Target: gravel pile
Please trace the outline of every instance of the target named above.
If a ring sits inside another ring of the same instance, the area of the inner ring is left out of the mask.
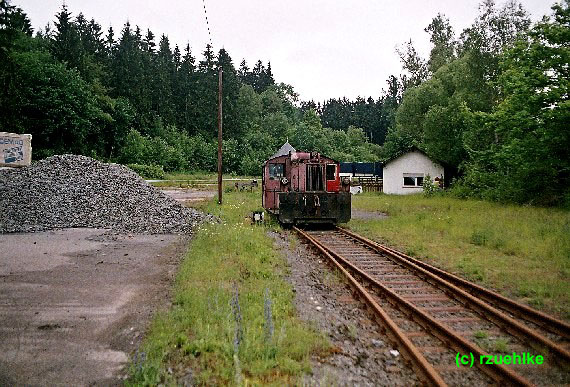
[[[107,228],[120,233],[139,233],[152,234],[175,233],[191,233],[192,228],[200,222],[214,220],[213,217],[182,205],[147,183],[131,170],[123,166],[114,164],[106,164],[84,156],[70,155],[51,156],[26,168],[0,170],[0,233],[23,232],[32,232],[64,228],[86,227],[95,228]]]

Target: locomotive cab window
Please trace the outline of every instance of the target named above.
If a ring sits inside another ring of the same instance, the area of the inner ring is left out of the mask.
[[[282,163],[270,163],[269,166],[269,176],[270,180],[274,180],[279,179],[284,176],[284,164]]]
[[[328,164],[326,167],[326,180],[328,181],[332,180],[336,180],[336,165],[334,164]]]

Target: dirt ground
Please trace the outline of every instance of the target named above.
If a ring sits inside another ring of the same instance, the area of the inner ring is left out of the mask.
[[[0,264],[0,385],[119,385],[126,373],[125,366],[131,353],[137,346],[152,316],[157,310],[168,306],[170,290],[178,264],[187,246],[187,239],[173,235],[147,235],[121,236],[104,234],[105,230],[87,229],[68,229],[36,233],[1,235]]]
[[[176,200],[184,204],[191,206],[192,204],[200,201],[212,199],[217,193],[217,191],[209,190],[200,190],[189,188],[172,188],[162,188],[161,191],[170,196]]]

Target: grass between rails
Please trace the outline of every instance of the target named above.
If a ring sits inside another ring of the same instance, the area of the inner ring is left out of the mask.
[[[224,223],[201,226],[191,244],[187,256],[181,265],[177,277],[172,308],[154,319],[149,333],[131,365],[131,376],[127,384],[135,385],[176,384],[177,379],[191,373],[195,384],[273,384],[278,385],[295,383],[296,377],[309,370],[310,354],[326,354],[329,348],[326,338],[300,321],[293,306],[293,291],[283,278],[287,270],[286,262],[279,252],[275,251],[272,240],[267,235],[268,227],[250,225],[245,219],[248,214],[259,207],[260,191],[251,193],[228,193],[224,195],[224,206],[216,205],[217,198],[206,204],[202,204],[203,209],[219,216]],[[236,358],[234,345],[237,332],[243,332]],[[239,313],[235,300],[236,288],[239,295]]]
[[[378,241],[382,241],[411,255],[434,263],[441,268],[459,273],[468,278],[500,290],[503,294],[516,297],[534,306],[560,315],[570,320],[570,212],[565,210],[508,205],[472,200],[464,200],[441,196],[427,198],[422,195],[410,195],[402,196],[368,193],[353,197],[353,207],[360,210],[386,212],[389,216],[384,219],[353,219],[348,224],[348,228]]]

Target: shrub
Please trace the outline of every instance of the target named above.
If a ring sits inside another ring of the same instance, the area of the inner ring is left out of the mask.
[[[241,161],[240,172],[245,175],[252,176],[257,176],[261,175],[262,171],[262,166],[263,162],[248,154],[243,157]]]
[[[133,164],[128,164],[128,167],[135,172],[145,179],[165,179],[165,174],[164,170],[162,166],[155,165]]]
[[[439,186],[433,183],[430,174],[426,175],[423,181],[422,185],[424,196],[429,197],[433,196],[439,189]]]
[[[476,230],[472,232],[470,239],[470,243],[471,243],[478,246],[485,246],[489,242],[491,234],[488,230]]]

